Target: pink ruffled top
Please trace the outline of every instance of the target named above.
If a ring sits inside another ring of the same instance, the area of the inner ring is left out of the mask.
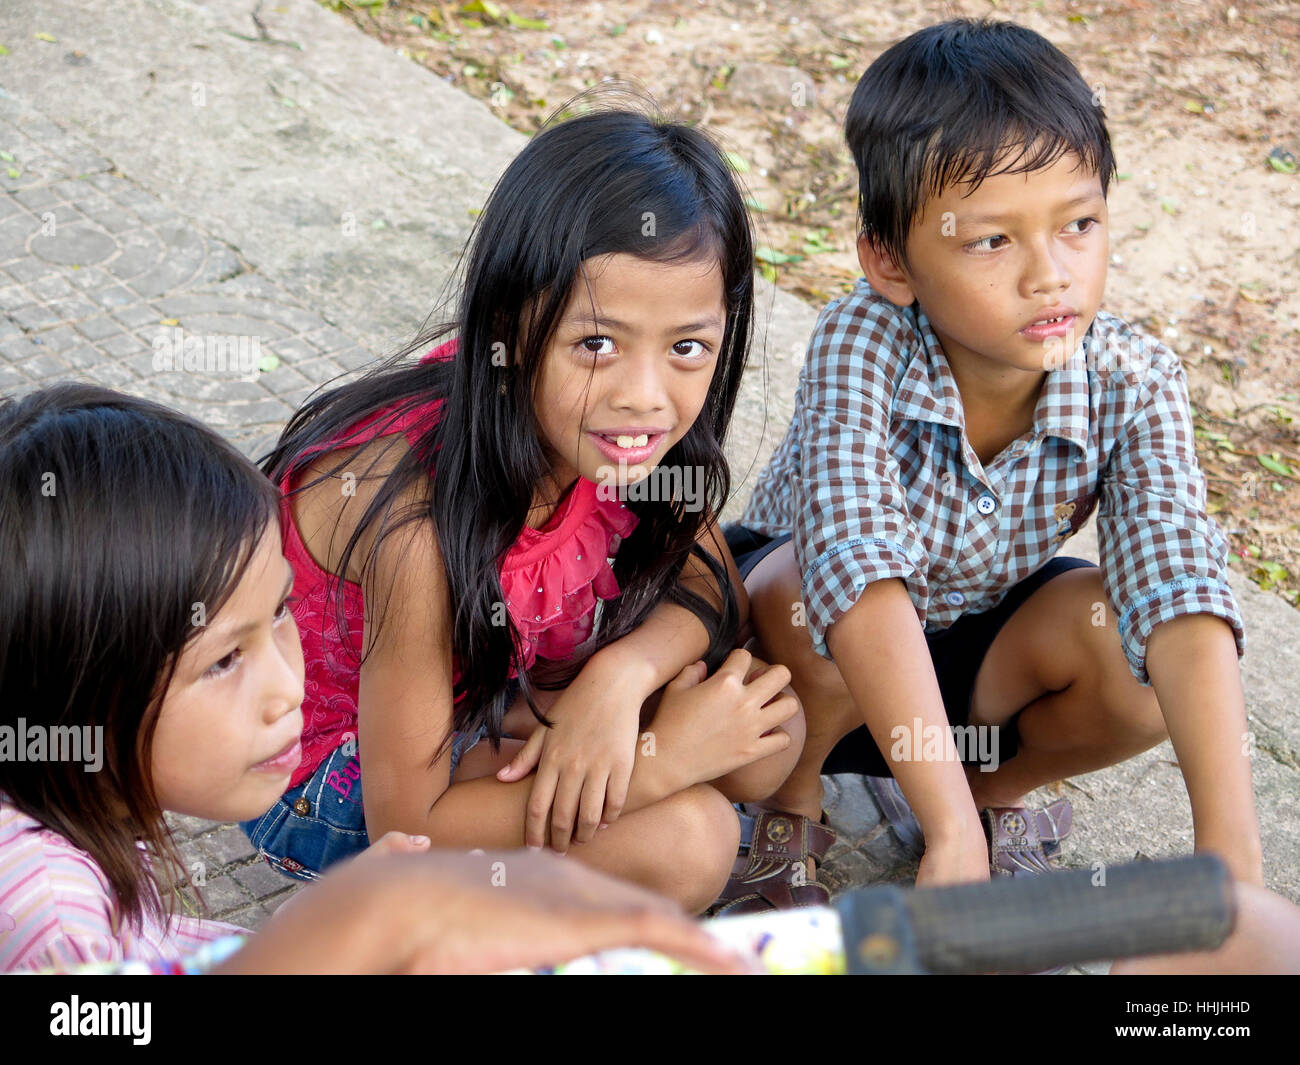
[[[564,661],[592,634],[596,599],[613,599],[621,591],[608,561],[639,522],[635,514],[617,499],[601,499],[595,483],[580,476],[542,529],[525,528],[502,560],[499,573],[507,609],[524,642],[524,668],[530,668],[538,657]],[[301,636],[305,660],[304,728],[301,740],[303,759],[290,781],[290,788],[304,782],[349,733],[356,734],[359,675],[358,656],[364,633],[364,599],[359,585],[347,580],[333,584],[343,592],[346,641],[337,628],[330,576],[313,559],[294,524],[289,499],[282,501],[283,551],[295,572],[293,611]],[[333,441],[307,453],[297,467],[324,451],[360,445],[378,436],[404,432],[412,446],[436,423],[441,401],[432,401],[392,420],[385,411],[371,415]],[[455,340],[433,349],[422,361],[454,358]],[[287,494],[294,476],[291,472],[279,486]],[[453,685],[458,685],[460,674],[453,654]]]

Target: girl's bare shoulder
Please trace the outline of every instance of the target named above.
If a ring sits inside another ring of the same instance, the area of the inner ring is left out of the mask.
[[[411,449],[403,434],[399,433],[372,440],[362,445],[330,451],[310,461],[295,478],[296,493],[290,499],[291,514],[304,544],[319,566],[336,574],[350,540],[384,486]],[[366,559],[371,556],[376,539],[384,528],[412,514],[427,515],[430,495],[428,478],[421,477],[404,486],[381,512],[368,521],[349,560],[345,579],[361,584]]]

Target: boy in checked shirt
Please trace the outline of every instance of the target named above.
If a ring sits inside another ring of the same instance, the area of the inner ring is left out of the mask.
[[[728,541],[745,578],[763,657],[789,666],[809,727],[803,758],[771,804],[815,819],[820,815],[821,772],[893,773],[925,836],[918,884],[979,880],[991,873],[982,811],[990,824],[995,873],[1048,870],[1069,827],[1067,802],[1041,812],[1022,809],[1025,794],[1046,783],[1110,766],[1171,737],[1191,801],[1197,849],[1219,853],[1239,881],[1262,883],[1240,667],[1244,630],[1225,572],[1225,538],[1206,512],[1182,367],[1172,352],[1100,309],[1109,255],[1106,191],[1116,168],[1101,108],[1071,62],[1042,36],[1012,24],[957,20],[928,28],[891,47],[863,74],[850,105],[845,129],[860,175],[862,281],[822,311],[802,370],[793,421]],[[1096,508],[1102,566],[1056,554]],[[952,723],[968,735],[1000,727],[993,757],[930,743]]]

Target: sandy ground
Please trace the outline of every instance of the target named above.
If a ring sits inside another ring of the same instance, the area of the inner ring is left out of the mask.
[[[949,17],[992,15],[1021,23],[1047,36],[1073,59],[1105,108],[1121,172],[1109,195],[1112,251],[1106,306],[1175,347],[1187,368],[1212,510],[1229,534],[1235,566],[1300,607],[1300,422],[1300,175],[1293,171],[1300,152],[1300,8],[1287,3],[1146,2],[930,2],[642,0],[530,3],[320,0],[364,29],[488,104],[511,126],[531,134],[572,95],[612,79],[640,84],[670,117],[704,124],[723,141],[749,194],[760,238],[759,267],[782,287],[819,306],[850,286],[858,273],[854,252],[856,181],[840,128],[856,78],[885,47],[921,27]]]

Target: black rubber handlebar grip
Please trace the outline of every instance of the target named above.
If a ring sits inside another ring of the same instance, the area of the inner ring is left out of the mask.
[[[914,954],[920,970],[932,973],[1027,972],[1078,962],[1216,948],[1231,931],[1236,917],[1233,885],[1225,865],[1215,856],[1199,855],[1185,858],[1056,872],[1030,878],[1001,878],[984,883],[892,893],[891,906],[903,909],[891,920],[894,930],[906,934],[905,954]],[[891,889],[867,889],[837,901],[844,922],[850,971],[872,970],[862,959],[880,955],[880,937],[869,934],[884,915],[877,911],[886,898],[870,901],[870,892]]]

